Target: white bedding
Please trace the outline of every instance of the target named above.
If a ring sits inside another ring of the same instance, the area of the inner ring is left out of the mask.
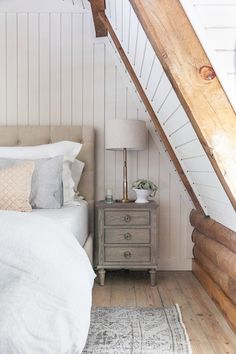
[[[76,240],[72,233],[61,227],[53,221],[38,214],[0,211],[0,354],[76,354],[81,353],[86,341],[90,321],[91,295],[94,278],[94,273],[85,252]]]
[[[82,247],[83,247],[88,236],[88,204],[86,200],[81,200],[78,202],[71,202],[65,205],[60,209],[33,209],[32,213],[35,214],[44,216],[60,224],[68,230],[72,232]]]

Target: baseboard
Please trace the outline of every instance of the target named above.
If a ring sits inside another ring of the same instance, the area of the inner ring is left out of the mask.
[[[193,260],[192,265],[192,270],[194,274],[200,282],[209,295],[217,305],[220,309],[229,324],[234,331],[236,332],[236,305],[232,302],[215,282],[201,267],[196,261],[197,260]]]

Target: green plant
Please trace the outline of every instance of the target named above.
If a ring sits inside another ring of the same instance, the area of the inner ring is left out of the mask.
[[[145,179],[138,179],[132,183],[132,188],[135,189],[141,189],[150,190],[151,192],[150,196],[153,197],[154,197],[158,188],[152,181]]]

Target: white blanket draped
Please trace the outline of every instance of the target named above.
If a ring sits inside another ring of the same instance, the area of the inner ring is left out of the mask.
[[[29,213],[8,212],[0,211],[0,354],[76,354],[81,353],[85,344],[89,328],[92,291],[94,273],[85,252],[71,233],[47,218]]]

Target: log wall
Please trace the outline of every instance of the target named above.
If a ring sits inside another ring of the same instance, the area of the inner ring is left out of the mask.
[[[233,329],[236,331],[236,233],[208,217],[195,210],[193,210],[190,215],[190,220],[191,224],[194,228],[192,235],[192,239],[194,243],[193,253],[194,257],[193,264],[193,272],[206,290],[220,308]]]

